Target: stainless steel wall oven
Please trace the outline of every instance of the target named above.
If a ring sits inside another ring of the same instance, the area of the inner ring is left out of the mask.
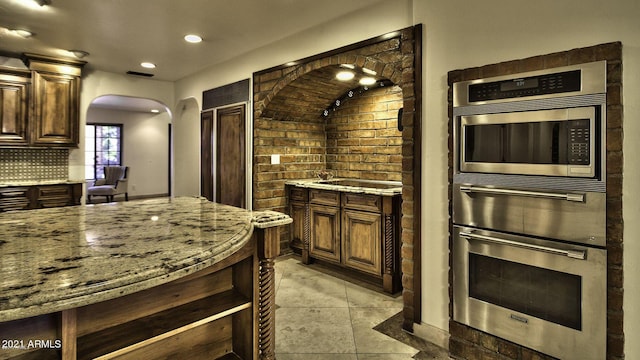
[[[602,359],[606,357],[606,201],[605,151],[606,62],[598,62],[454,84],[454,162],[452,251],[454,320],[561,359]]]

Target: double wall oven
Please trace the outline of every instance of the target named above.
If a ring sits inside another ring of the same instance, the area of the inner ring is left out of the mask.
[[[454,147],[452,263],[453,271],[453,316],[456,321],[561,359],[604,359],[606,351],[606,203],[605,149],[606,61],[453,84]]]

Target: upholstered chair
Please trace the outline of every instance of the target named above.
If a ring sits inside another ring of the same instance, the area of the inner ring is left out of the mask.
[[[87,198],[88,202],[91,202],[91,196],[106,196],[106,202],[114,202],[114,195],[124,194],[126,202],[128,199],[128,166],[106,166],[104,169],[105,179],[98,179],[92,184],[88,184],[87,191]]]

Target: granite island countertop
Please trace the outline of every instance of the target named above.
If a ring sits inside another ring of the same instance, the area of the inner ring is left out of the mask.
[[[386,196],[402,195],[402,182],[390,181],[366,180],[342,178],[334,178],[329,180],[309,179],[289,180],[284,183],[287,185],[311,189],[327,190],[344,192],[357,193]]]
[[[217,263],[243,247],[250,239],[254,228],[262,228],[290,223],[291,219],[286,215],[275,212],[255,212],[210,202],[203,198],[179,197],[124,202],[0,213],[0,322],[14,320],[86,305],[125,295],[169,282]]]

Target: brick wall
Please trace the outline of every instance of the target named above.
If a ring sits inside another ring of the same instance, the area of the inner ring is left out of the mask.
[[[622,141],[622,45],[616,42],[534,57],[468,69],[451,71],[448,75],[449,91],[449,114],[452,113],[452,93],[451,85],[455,82],[577,64],[603,60],[607,60],[607,120],[606,153],[607,169],[606,174],[607,232],[607,360],[624,360],[623,305],[623,260],[622,183],[623,166]],[[450,338],[450,354],[455,358],[474,360],[544,360],[553,358],[450,320],[449,324]],[[451,213],[451,190],[453,165],[451,136],[452,122],[450,117],[449,122],[449,209]],[[449,268],[450,319],[452,319],[452,272]],[[449,242],[451,248],[451,238]]]
[[[339,110],[331,114],[327,120],[327,169],[337,177],[379,180],[401,181],[402,175],[402,134],[397,127],[397,117],[398,111],[402,106],[402,90],[397,86],[372,89],[344,103]]]
[[[285,181],[295,179],[303,179],[315,177],[315,172],[326,169],[326,133],[324,121],[313,122],[287,121],[261,118],[254,120],[254,208],[261,210],[270,209],[286,213]],[[280,154],[280,164],[271,164],[271,154]]]

